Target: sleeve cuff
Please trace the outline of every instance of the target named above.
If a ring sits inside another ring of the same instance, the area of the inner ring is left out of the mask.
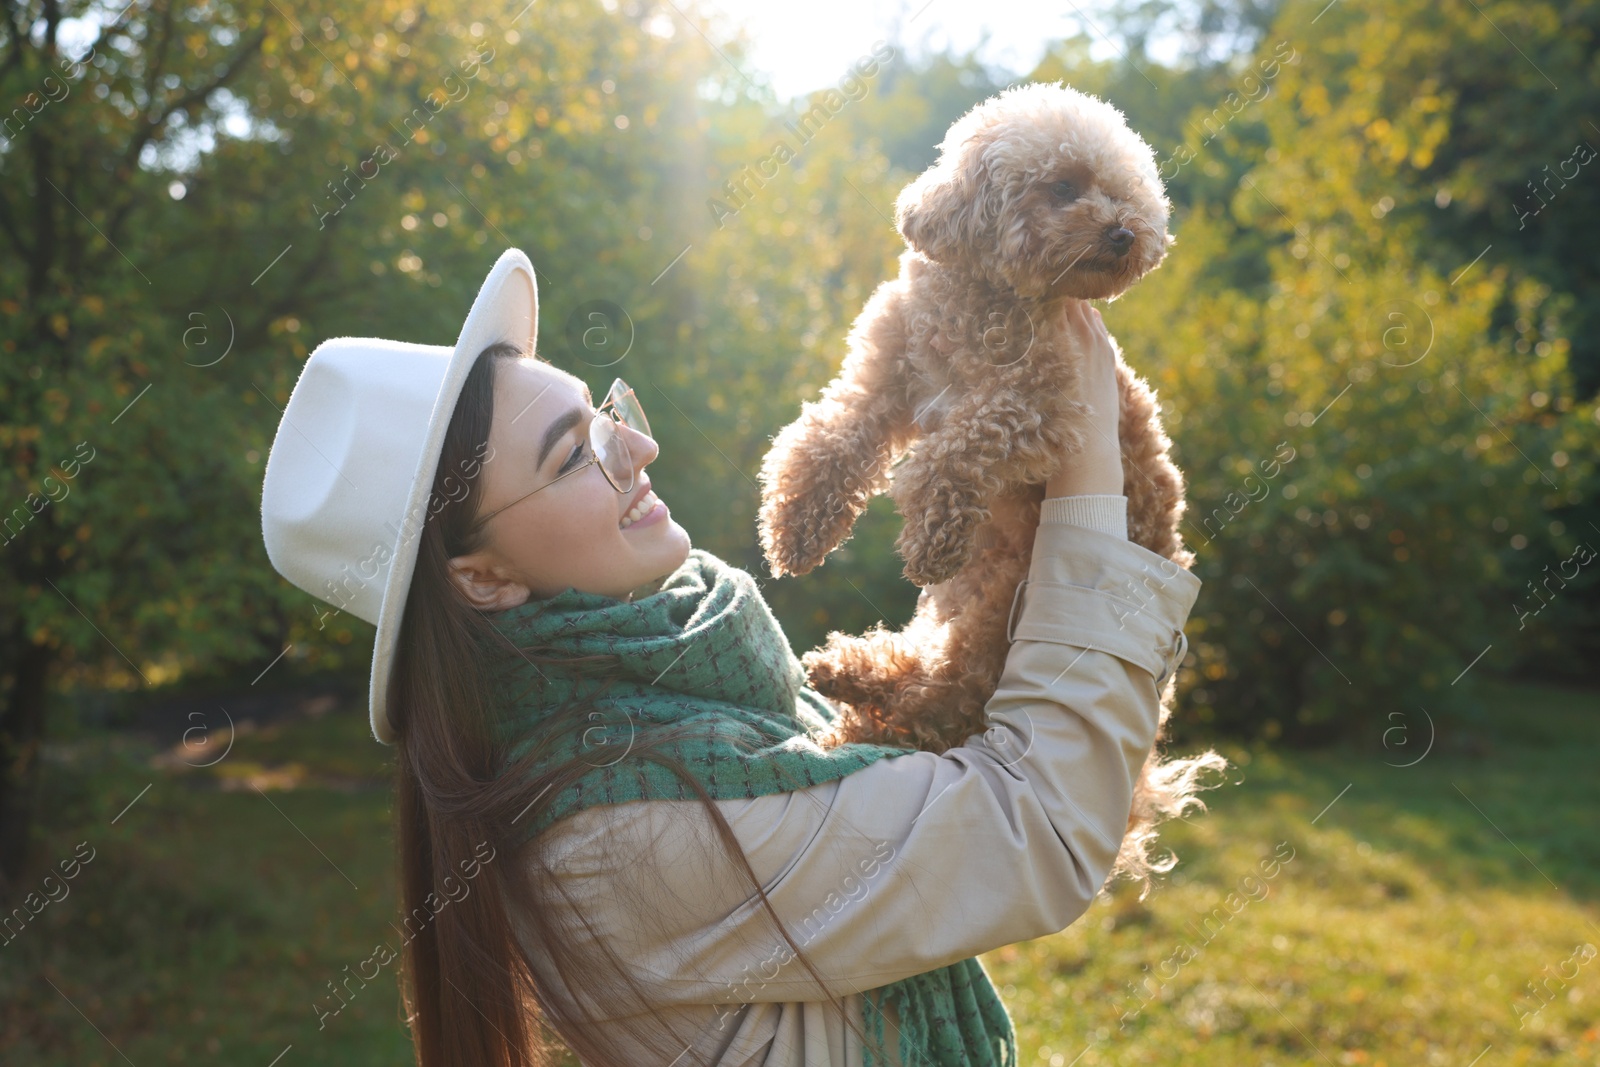
[[[1097,530],[1069,528],[1067,523],[1045,525],[1041,519],[1028,578],[1017,586],[1008,623],[1007,639],[1053,642],[1104,651],[1144,668],[1163,681],[1188,649],[1182,628],[1203,584],[1192,572],[1132,542]]]
[[[1127,523],[1126,518],[1127,496],[1118,494],[1083,494],[1045,498],[1041,505],[1040,524],[1067,524],[1087,527],[1127,539]]]

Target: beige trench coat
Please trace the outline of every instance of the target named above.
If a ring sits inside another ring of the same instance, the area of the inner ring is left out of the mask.
[[[1134,783],[1157,729],[1159,691],[1188,650],[1182,629],[1202,583],[1192,573],[1127,540],[1124,496],[1055,497],[1045,501],[1027,580],[1021,587],[1004,674],[987,707],[993,726],[943,754],[919,752],[885,758],[840,779],[796,792],[717,802],[793,938],[861,1026],[861,992],[1001,947],[1061,931],[1084,913],[1108,876],[1126,825]],[[588,808],[552,826],[548,840],[570,902],[556,913],[587,953],[603,938],[660,1006],[679,1036],[662,1033],[627,1058],[640,1065],[741,1067],[860,1066],[860,1044],[771,923],[743,872],[728,859],[700,802],[651,800]],[[605,1021],[617,1018],[629,998],[570,993]],[[524,942],[543,973],[547,960],[524,932]],[[884,1031],[893,1055],[897,1022],[891,1013]]]

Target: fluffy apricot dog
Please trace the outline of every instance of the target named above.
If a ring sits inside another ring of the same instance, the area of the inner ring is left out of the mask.
[[[836,632],[803,658],[812,686],[841,705],[840,723],[823,744],[876,740],[941,752],[986,729],[984,709],[1004,668],[1013,595],[1028,570],[1046,480],[1091,431],[1077,397],[1081,355],[1064,331],[1061,311],[1067,299],[1114,299],[1161,263],[1174,239],[1165,232],[1170,210],[1151,149],[1112,105],[1059,84],[1016,86],[976,106],[949,128],[936,163],[901,191],[895,225],[910,247],[899,258],[899,276],[878,286],[849,331],[847,355],[835,380],[775,437],[761,469],[760,539],[773,575],[804,575],[846,539],[873,495],[889,492],[905,522],[896,543],[907,579],[924,588],[913,620],[899,633],[879,625],[861,637]],[[1155,393],[1122,362],[1119,350],[1120,430],[1130,540],[1187,568],[1194,562],[1179,536],[1185,480],[1170,458]],[[1144,873],[1155,821],[1199,803],[1190,797],[1196,773],[1212,760],[1165,761],[1154,751],[1140,776],[1118,872]],[[1163,733],[1174,685],[1169,678],[1161,696]]]

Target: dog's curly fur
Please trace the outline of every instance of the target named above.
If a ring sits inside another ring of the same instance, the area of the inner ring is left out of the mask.
[[[1006,631],[1015,588],[1027,574],[1046,482],[1065,456],[1083,449],[1092,430],[1078,396],[1081,353],[1069,339],[1062,315],[1067,299],[1114,299],[1161,262],[1174,239],[1165,232],[1170,210],[1150,148],[1109,104],[1056,83],[1014,87],[975,107],[950,128],[936,163],[903,190],[896,205],[896,225],[910,247],[900,256],[898,277],[879,285],[852,326],[841,372],[775,439],[761,469],[760,539],[774,575],[807,574],[845,539],[873,495],[889,492],[905,521],[897,543],[907,579],[924,588],[915,616],[901,632],[878,626],[861,637],[832,632],[826,645],[803,656],[812,686],[842,705],[839,723],[823,744],[876,740],[941,752],[988,728],[984,707],[998,685],[1009,644]],[[1156,395],[1117,352],[1121,440],[1130,540],[1187,568],[1195,557],[1181,545],[1184,476],[1170,459]],[[1150,862],[1156,821],[1203,805],[1193,796],[1200,771],[1223,765],[1215,754],[1167,762],[1157,746],[1138,777],[1129,824],[1114,872],[1141,879],[1170,865]],[[1175,685],[1170,678],[1161,695],[1163,734]]]

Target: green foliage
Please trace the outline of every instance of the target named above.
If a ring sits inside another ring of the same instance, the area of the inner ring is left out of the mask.
[[[268,447],[305,355],[323,337],[365,333],[448,345],[492,256],[509,244],[526,249],[541,273],[541,351],[602,390],[619,373],[640,391],[663,447],[652,477],[698,544],[758,574],[796,646],[910,615],[916,596],[891,548],[899,518],[881,498],[826,566],[800,580],[769,581],[755,544],[756,471],[768,441],[836,371],[849,325],[903,246],[891,223],[894,195],[929,161],[948,124],[1004,80],[970,55],[914,59],[896,47],[850,96],[827,90],[785,106],[746,74],[743,45],[706,20],[639,5],[538,4],[511,18],[383,0],[344,0],[312,18],[226,5],[131,8],[53,100],[44,79],[77,52],[55,45],[43,13],[29,39],[6,37],[0,90],[29,104],[0,145],[0,369],[5,506],[45,501],[4,545],[5,676],[41,649],[58,685],[152,686],[193,673],[255,677],[265,667],[366,670],[371,627],[322,607],[273,573],[260,543],[256,496]],[[1191,54],[1169,67],[1146,54],[1152,28],[1188,11],[1157,2],[1125,3],[1112,18],[1133,61],[1091,62],[1087,31],[1053,45],[1030,79],[1061,79],[1113,101],[1157,148],[1177,211],[1169,263],[1106,312],[1131,362],[1159,388],[1190,488],[1188,535],[1208,584],[1193,619],[1192,700],[1198,718],[1235,733],[1313,737],[1372,728],[1386,709],[1462,698],[1477,673],[1555,668],[1590,677],[1600,644],[1590,568],[1519,629],[1535,583],[1597,527],[1593,403],[1579,400],[1588,225],[1594,194],[1578,179],[1536,221],[1543,236],[1511,236],[1506,193],[1568,142],[1583,107],[1586,24],[1564,28],[1549,6],[1486,12],[1518,34],[1525,64],[1473,5],[1415,2],[1374,23],[1343,4],[1319,13],[1265,3],[1201,4],[1188,27]],[[1295,454],[1259,501],[1245,482],[1283,443]],[[1539,68],[1571,89],[1550,118]],[[81,441],[95,456],[70,480],[61,468]]]
[[[1435,100],[1391,125],[1375,98],[1393,85],[1379,57],[1411,31],[1347,20],[1313,31],[1298,12],[1269,28],[1249,70],[1270,90],[1218,121],[1204,96],[1184,124],[1193,158],[1173,179],[1178,241],[1168,263],[1106,312],[1129,360],[1157,386],[1189,485],[1185,533],[1206,586],[1190,622],[1193,718],[1229,733],[1310,741],[1343,734],[1381,734],[1389,712],[1424,707],[1470,717],[1481,711],[1469,671],[1513,673],[1536,650],[1545,619],[1526,626],[1515,602],[1540,603],[1518,587],[1598,533],[1554,517],[1563,508],[1593,501],[1597,409],[1572,397],[1565,340],[1550,337],[1527,359],[1491,328],[1497,308],[1509,304],[1519,322],[1559,313],[1549,287],[1494,260],[1438,264],[1428,255],[1427,218],[1390,209],[1446,135]],[[1568,648],[1594,639],[1595,621],[1578,586],[1558,599],[1574,626],[1552,641]],[[1245,82],[1238,72],[1202,68],[1174,75],[1221,83],[1217,98]]]

